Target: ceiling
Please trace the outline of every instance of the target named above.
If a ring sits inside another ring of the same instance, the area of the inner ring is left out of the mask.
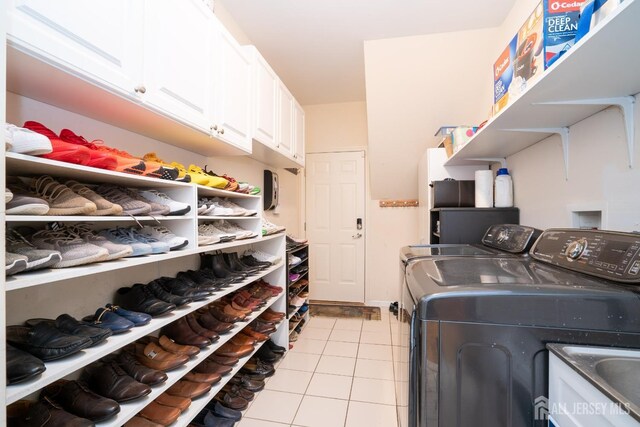
[[[501,24],[516,0],[339,0],[219,0],[225,8],[255,45],[301,104],[305,105],[365,100],[364,56],[363,41],[370,40],[493,27]]]

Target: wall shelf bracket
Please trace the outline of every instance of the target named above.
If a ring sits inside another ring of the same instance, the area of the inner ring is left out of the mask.
[[[569,136],[570,132],[569,127],[560,127],[558,128],[533,128],[511,129],[504,129],[504,131],[519,132],[539,133],[552,134],[556,134],[560,136],[562,145],[564,163],[565,175],[565,179],[568,180],[569,178],[569,148],[570,138]]]
[[[635,132],[634,120],[635,98],[634,96],[623,96],[623,97],[588,99],[579,100],[557,101],[537,103],[537,105],[609,105],[618,107],[622,113],[625,125],[627,143],[628,159],[629,168],[633,168],[634,164]]]

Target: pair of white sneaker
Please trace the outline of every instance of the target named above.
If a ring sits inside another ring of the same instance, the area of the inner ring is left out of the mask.
[[[25,128],[21,128],[9,123],[5,123],[5,143],[7,151],[22,154],[34,155],[35,156],[51,153],[53,150],[51,142],[47,137],[43,135]]]

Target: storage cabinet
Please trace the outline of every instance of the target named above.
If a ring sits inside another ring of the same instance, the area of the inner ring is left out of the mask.
[[[253,100],[254,108],[254,127],[253,138],[263,144],[269,147],[276,148],[277,105],[278,77],[258,51],[254,49],[253,53],[254,71],[254,96]]]
[[[278,91],[278,125],[276,135],[276,148],[284,155],[293,157],[294,153],[294,98],[283,83],[279,80]]]
[[[437,208],[430,211],[430,221],[431,231],[430,244],[477,244],[481,243],[482,238],[489,227],[496,224],[519,224],[519,209],[515,208]]]
[[[299,335],[309,322],[310,316],[308,308],[309,301],[308,297],[309,289],[309,244],[303,244],[287,249],[287,317],[289,320],[289,335],[291,336],[295,330]],[[291,301],[298,301],[306,292],[303,305],[295,305]],[[292,263],[296,258],[299,258],[300,262]]]
[[[213,93],[213,79],[212,64],[213,50],[212,41],[214,33],[212,16],[201,0],[189,0],[181,2],[179,7],[171,0],[147,0],[145,4],[144,35],[144,76],[142,85],[138,90],[143,91],[144,102],[156,109],[204,132],[208,132],[211,126]]]
[[[122,95],[132,98],[136,96],[135,88],[141,84],[142,70],[142,32],[144,21],[144,3],[140,1],[124,1],[90,2],[78,0],[63,0],[54,2],[45,0],[12,0],[9,4],[7,26],[8,41],[12,45],[47,62],[63,68],[69,72]]]
[[[304,111],[300,105],[294,100],[294,158],[300,165],[304,167],[305,163],[305,115]]]

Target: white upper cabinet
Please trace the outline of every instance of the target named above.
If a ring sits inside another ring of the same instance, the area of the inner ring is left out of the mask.
[[[171,0],[146,0],[144,30],[144,78],[141,84],[145,103],[185,123],[207,132],[211,128],[213,79],[212,64],[213,16],[201,0],[184,0],[177,6],[176,2]]]
[[[281,81],[279,82],[278,101],[279,114],[278,125],[276,135],[277,136],[276,141],[277,141],[276,148],[285,155],[293,157],[294,153],[294,147],[293,143],[294,133],[294,98]]]
[[[294,102],[294,143],[293,141],[294,149],[294,158],[297,163],[304,167],[305,163],[305,114],[303,108],[296,102]]]
[[[7,24],[8,39],[12,45],[21,50],[82,77],[98,85],[125,96],[134,96],[136,87],[140,81],[142,69],[142,53],[143,1],[114,0],[97,2],[81,0],[10,0]]]
[[[214,112],[212,120],[212,132],[217,138],[234,145],[248,152],[251,152],[251,133],[252,129],[251,114],[252,89],[251,84],[252,61],[248,52],[226,31],[221,24],[216,23],[216,35],[213,53],[214,75],[214,88],[212,93],[214,105]]]
[[[276,148],[277,108],[278,77],[261,55],[256,51],[254,51],[254,97],[253,101],[254,105],[254,127],[253,138],[262,143],[272,148]]]

